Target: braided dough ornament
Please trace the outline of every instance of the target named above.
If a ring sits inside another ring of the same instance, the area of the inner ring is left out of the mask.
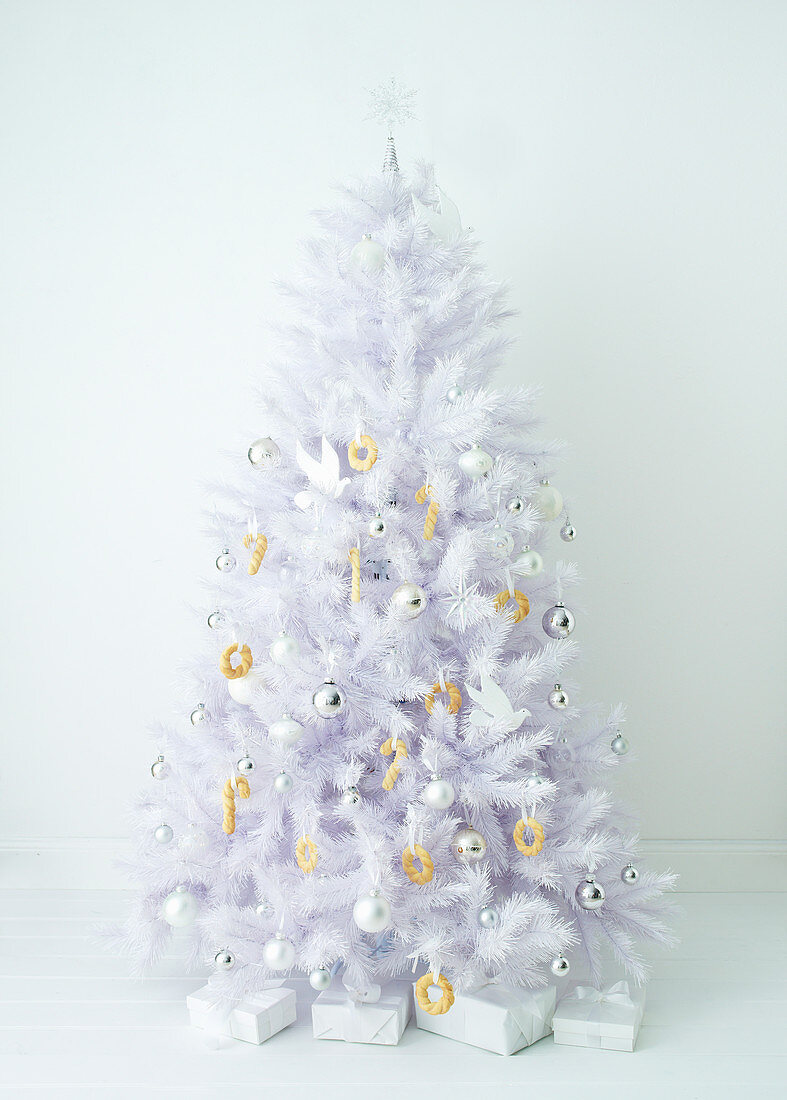
[[[316,867],[319,857],[316,845],[309,835],[305,834],[296,842],[296,857],[298,865],[305,874],[311,873]],[[309,853],[308,859],[306,855],[307,849]]]
[[[402,866],[409,879],[414,883],[420,885],[425,884],[432,880],[434,864],[430,855],[420,844],[415,844],[413,848],[407,847],[402,854]],[[420,860],[423,869],[419,872],[415,869],[414,862],[416,858]]]
[[[445,691],[449,698],[448,713],[455,714],[459,711],[462,701],[461,692],[451,681],[445,681]],[[435,701],[435,695],[441,693],[441,684],[435,683],[430,691],[425,697],[425,707],[429,715],[432,715]]]
[[[429,972],[417,980],[415,987],[416,999],[422,1010],[432,1015],[441,1015],[447,1012],[453,1006],[455,998],[452,985],[441,973],[435,982],[433,973]],[[437,984],[443,992],[439,1000],[432,1002],[429,997],[428,991],[432,984]]]
[[[238,679],[247,675],[253,664],[253,659],[249,646],[245,644],[240,648],[237,643],[227,647],[223,652],[220,659],[219,667],[224,676],[229,679]],[[233,667],[230,659],[235,652],[239,652],[240,662],[237,667]]]
[[[528,816],[526,820],[519,819],[516,824],[513,833],[513,839],[518,850],[525,856],[535,856],[540,852],[543,846],[545,834],[543,826],[534,819]],[[524,831],[527,825],[534,833],[534,842],[531,846],[524,843]]]
[[[378,454],[378,448],[373,438],[368,435],[364,434],[360,436],[360,442],[352,441],[348,447],[348,458],[350,466],[356,470],[366,472],[370,470],[377,460]],[[367,452],[365,459],[359,458],[358,451],[365,448]]]
[[[382,782],[382,786],[384,790],[389,791],[393,788],[395,782],[400,772],[402,760],[408,757],[407,749],[405,744],[400,738],[398,738],[393,762],[388,768]],[[393,745],[393,739],[389,738],[380,746],[380,753],[385,756],[389,756],[394,752]]]
[[[415,499],[417,503],[424,503],[428,497],[430,502],[425,521],[423,535],[424,540],[428,541],[432,539],[434,534],[436,519],[440,509],[439,503],[435,497],[433,488],[429,485],[425,484],[416,492]]]
[[[222,793],[223,815],[222,829],[228,836],[233,834],[235,830],[235,788],[241,798],[246,799],[250,798],[250,789],[248,781],[245,777],[238,775],[234,779],[229,779],[225,782]]]
[[[516,604],[516,611],[513,615],[513,622],[517,623],[521,621],[529,614],[530,606],[528,598],[519,590],[514,590],[513,597],[510,592],[506,590],[499,593],[494,597],[495,607],[496,611],[500,612],[504,609],[510,598],[513,598]]]
[[[243,540],[243,544],[247,549],[251,547],[253,542],[255,545],[248,567],[248,574],[254,576],[258,571],[268,548],[268,540],[264,534],[257,534],[255,538],[250,534],[246,534]]]
[[[352,602],[360,602],[360,555],[358,547],[353,547],[350,551],[348,557],[352,567],[352,575],[351,598]]]

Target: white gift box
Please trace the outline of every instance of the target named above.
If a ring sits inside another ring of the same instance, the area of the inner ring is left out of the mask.
[[[579,986],[560,1001],[553,1018],[554,1039],[558,1044],[626,1051],[633,1051],[644,1011],[645,993],[641,988],[630,989],[627,982],[621,981],[601,991],[591,987]]]
[[[503,1055],[510,1055],[550,1034],[556,996],[555,986],[531,990],[495,983],[490,983],[474,991],[457,994],[453,1005],[445,1014],[433,1015],[421,1008],[415,999],[415,1013],[417,1026],[422,1029]]]
[[[382,990],[378,1000],[371,1003],[352,998],[345,989],[329,989],[321,993],[312,1004],[313,1036],[318,1039],[335,1039],[353,1043],[397,1045],[407,1025],[410,1015],[409,986],[399,987],[393,985]]]
[[[229,1036],[249,1043],[260,1044],[294,1022],[296,1017],[296,995],[294,990],[283,987],[272,988],[247,994],[242,1001],[229,1011],[225,1008],[226,1003],[207,985],[186,997],[191,1024],[196,1027],[213,1031],[217,1035]]]

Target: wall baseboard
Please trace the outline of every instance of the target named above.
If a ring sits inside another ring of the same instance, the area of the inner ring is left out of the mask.
[[[671,869],[680,875],[678,890],[682,892],[787,892],[787,840],[684,840],[650,839],[642,841],[643,861],[655,868]],[[25,889],[127,889],[129,884],[115,865],[116,860],[131,853],[128,842],[120,838],[95,837],[73,838],[0,838],[0,888]]]

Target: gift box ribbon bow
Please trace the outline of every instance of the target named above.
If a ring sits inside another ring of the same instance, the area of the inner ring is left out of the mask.
[[[584,1001],[588,1005],[598,1005],[609,1004],[621,1007],[634,1008],[634,1003],[630,996],[629,984],[624,981],[620,981],[604,990],[599,990],[593,987],[579,986],[574,990],[573,996],[580,1002]]]

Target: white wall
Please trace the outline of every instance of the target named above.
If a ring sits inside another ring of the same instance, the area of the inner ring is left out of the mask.
[[[785,325],[785,4],[777,2],[448,2],[211,2],[6,0],[0,7],[2,348],[11,387],[3,411],[2,714],[5,743],[0,822],[10,882],[86,877],[82,854],[98,860],[92,881],[108,882],[102,859],[126,831],[124,806],[146,778],[151,752],[145,726],[173,708],[174,665],[190,653],[198,627],[189,614],[216,549],[200,539],[201,485],[221,468],[220,452],[255,435],[246,386],[264,349],[263,314],[274,303],[270,277],[287,269],[311,208],[327,201],[331,182],[379,163],[384,136],[368,121],[365,90],[393,73],[420,90],[417,121],[399,136],[400,159],[433,158],[442,184],[483,239],[489,267],[511,284],[522,336],[506,378],[541,382],[549,430],[573,442],[560,482],[580,533],[574,549],[586,576],[578,636],[585,644],[585,696],[628,700],[637,761],[622,781],[649,838],[700,885],[713,885],[726,867],[721,848],[742,841],[738,875],[762,867],[754,884],[769,885],[768,852],[783,851],[784,524],[780,505]],[[715,859],[713,875],[697,871],[704,854]]]

